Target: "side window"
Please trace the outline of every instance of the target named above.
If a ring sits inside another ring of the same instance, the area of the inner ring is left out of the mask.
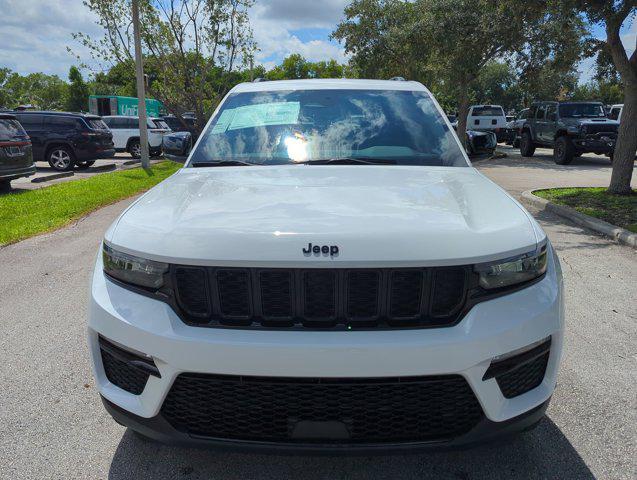
[[[547,110],[546,116],[547,120],[551,121],[555,121],[557,120],[556,107],[555,105],[550,105]]]
[[[110,129],[121,129],[126,128],[125,123],[125,119],[118,117],[112,117],[110,118],[105,118],[103,119]]]
[[[546,105],[539,105],[537,109],[536,118],[536,119],[541,120],[545,118],[546,109]]]
[[[612,108],[609,114],[609,118],[613,120],[617,120],[619,116],[619,113],[620,109],[616,107]]]
[[[35,115],[27,114],[25,115],[17,115],[18,120],[22,124],[25,129],[33,128],[37,128],[42,126],[43,119],[43,115]]]
[[[139,122],[137,119],[131,118],[127,118],[126,121],[126,127],[124,128],[133,129],[138,129],[139,127]]]
[[[44,121],[44,126],[47,127],[59,130],[65,130],[79,128],[81,127],[78,124],[78,119],[73,117],[53,116],[45,116]]]

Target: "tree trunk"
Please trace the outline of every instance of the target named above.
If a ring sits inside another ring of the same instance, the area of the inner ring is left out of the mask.
[[[468,85],[464,83],[459,84],[458,97],[459,102],[458,107],[458,115],[457,134],[462,144],[466,148],[466,143],[467,139],[466,135],[467,125],[467,118],[470,106],[469,104]]]
[[[636,152],[637,152],[637,84],[628,81],[625,85],[624,103],[616,146],[614,152],[612,174],[610,184],[608,189],[609,193],[620,194],[629,194],[632,192],[631,183]]]

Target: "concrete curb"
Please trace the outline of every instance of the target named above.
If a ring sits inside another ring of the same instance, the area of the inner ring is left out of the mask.
[[[637,249],[637,234],[599,219],[583,214],[570,207],[556,204],[540,197],[534,195],[533,192],[542,189],[523,191],[521,198],[523,204],[530,205],[542,210],[546,210],[568,219],[575,223],[605,235],[621,243],[631,247]]]
[[[70,171],[68,172],[62,172],[44,176],[38,177],[31,179],[31,183],[41,183],[62,178],[74,176],[74,172]]]
[[[114,170],[117,168],[117,164],[113,163],[109,163],[111,164],[106,164],[93,167],[89,167],[91,168],[84,171],[84,172],[89,173],[94,172],[98,172]]]

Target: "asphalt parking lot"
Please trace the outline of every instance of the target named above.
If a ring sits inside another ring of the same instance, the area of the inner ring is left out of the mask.
[[[71,478],[76,479],[317,479],[509,479],[514,478],[599,479],[632,479],[637,477],[637,341],[637,261],[635,250],[617,244],[545,212],[533,212],[547,232],[559,254],[564,272],[567,309],[566,347],[556,392],[546,417],[536,429],[500,445],[488,445],[473,450],[412,455],[365,457],[338,457],[268,456],[173,448],[145,442],[112,421],[102,407],[94,387],[85,340],[88,278],[101,237],[112,220],[131,202],[127,200],[101,209],[67,228],[0,249],[0,405],[0,478],[15,479]],[[606,157],[587,156],[566,167],[556,166],[542,150],[532,159],[522,159],[512,150],[507,158],[476,163],[477,168],[515,195],[527,189],[564,184],[606,185],[611,168]]]

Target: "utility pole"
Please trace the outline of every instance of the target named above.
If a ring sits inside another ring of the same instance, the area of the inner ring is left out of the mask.
[[[136,78],[138,102],[139,129],[140,133],[141,162],[143,168],[150,168],[147,124],[147,117],[145,99],[145,80],[143,70],[142,54],[140,34],[139,15],[139,0],[132,0],[132,16],[134,31],[135,61],[136,67]]]

